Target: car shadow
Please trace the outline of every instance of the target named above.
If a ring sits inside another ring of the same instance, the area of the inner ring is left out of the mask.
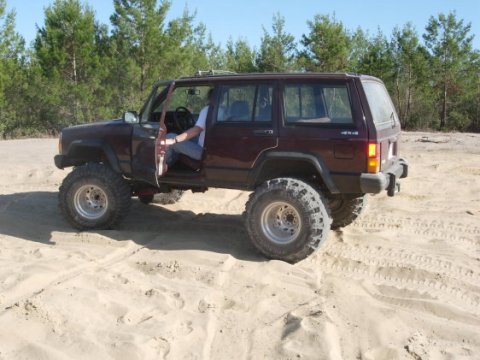
[[[238,259],[253,261],[265,261],[266,259],[260,255],[249,241],[241,215],[205,214],[196,214],[190,211],[174,211],[158,205],[145,205],[133,198],[131,210],[124,220],[114,230],[103,230],[82,232],[96,234],[117,241],[124,241],[131,240],[149,249],[162,250],[198,250],[209,251],[231,255]],[[74,235],[80,233],[65,220],[58,206],[58,194],[54,192],[46,192],[38,191],[0,195],[0,235],[11,236],[20,239],[46,244],[55,245],[54,233],[65,233]]]

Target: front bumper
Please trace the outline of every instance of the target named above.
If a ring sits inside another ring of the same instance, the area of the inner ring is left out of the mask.
[[[379,193],[382,191],[387,190],[388,195],[393,196],[400,191],[400,186],[399,179],[408,177],[408,162],[404,159],[400,159],[387,170],[375,174],[365,173],[361,174],[360,179],[360,186],[363,193]]]
[[[66,167],[74,166],[82,164],[82,162],[77,160],[73,159],[70,158],[65,155],[60,155],[60,154],[54,156],[54,162],[56,167],[63,170]]]

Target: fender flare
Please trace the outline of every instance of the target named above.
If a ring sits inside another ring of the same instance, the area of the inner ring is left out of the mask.
[[[263,154],[255,163],[255,169],[249,179],[249,183],[253,188],[258,177],[262,172],[265,163],[269,160],[295,160],[310,163],[316,169],[317,173],[328,189],[332,194],[336,194],[340,193],[333,180],[327,166],[321,158],[309,153],[303,153],[283,151],[271,151]]]
[[[91,139],[93,140],[73,140],[68,149],[67,157],[77,160],[81,160],[81,157],[73,156],[75,157],[70,156],[78,149],[84,148],[91,149],[99,149],[105,156],[112,170],[118,173],[122,173],[116,156],[114,151],[111,146],[99,140]]]

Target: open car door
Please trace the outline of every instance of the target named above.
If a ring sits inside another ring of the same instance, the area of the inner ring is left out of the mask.
[[[155,141],[155,151],[156,177],[157,186],[159,186],[158,182],[158,178],[164,175],[168,170],[168,166],[166,162],[166,152],[167,148],[166,141],[167,128],[165,124],[165,120],[168,107],[171,96],[175,87],[175,82],[172,82],[169,87],[165,100],[163,103],[162,111],[160,119],[160,125],[157,137]]]
[[[140,114],[140,121],[133,126],[132,143],[132,171],[136,178],[157,187],[159,186],[158,177],[164,175],[167,170],[166,163],[166,147],[165,142],[167,129],[165,123],[166,112],[168,105],[168,100],[174,88],[174,83],[170,82],[161,82],[152,92]],[[157,92],[163,84],[164,87],[158,94]]]

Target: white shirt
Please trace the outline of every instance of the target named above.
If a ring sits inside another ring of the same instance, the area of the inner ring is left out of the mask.
[[[205,132],[206,124],[206,120],[208,112],[209,106],[207,105],[201,110],[198,118],[195,124],[195,126],[200,128],[203,129],[199,136],[198,144],[202,147],[204,146]]]

